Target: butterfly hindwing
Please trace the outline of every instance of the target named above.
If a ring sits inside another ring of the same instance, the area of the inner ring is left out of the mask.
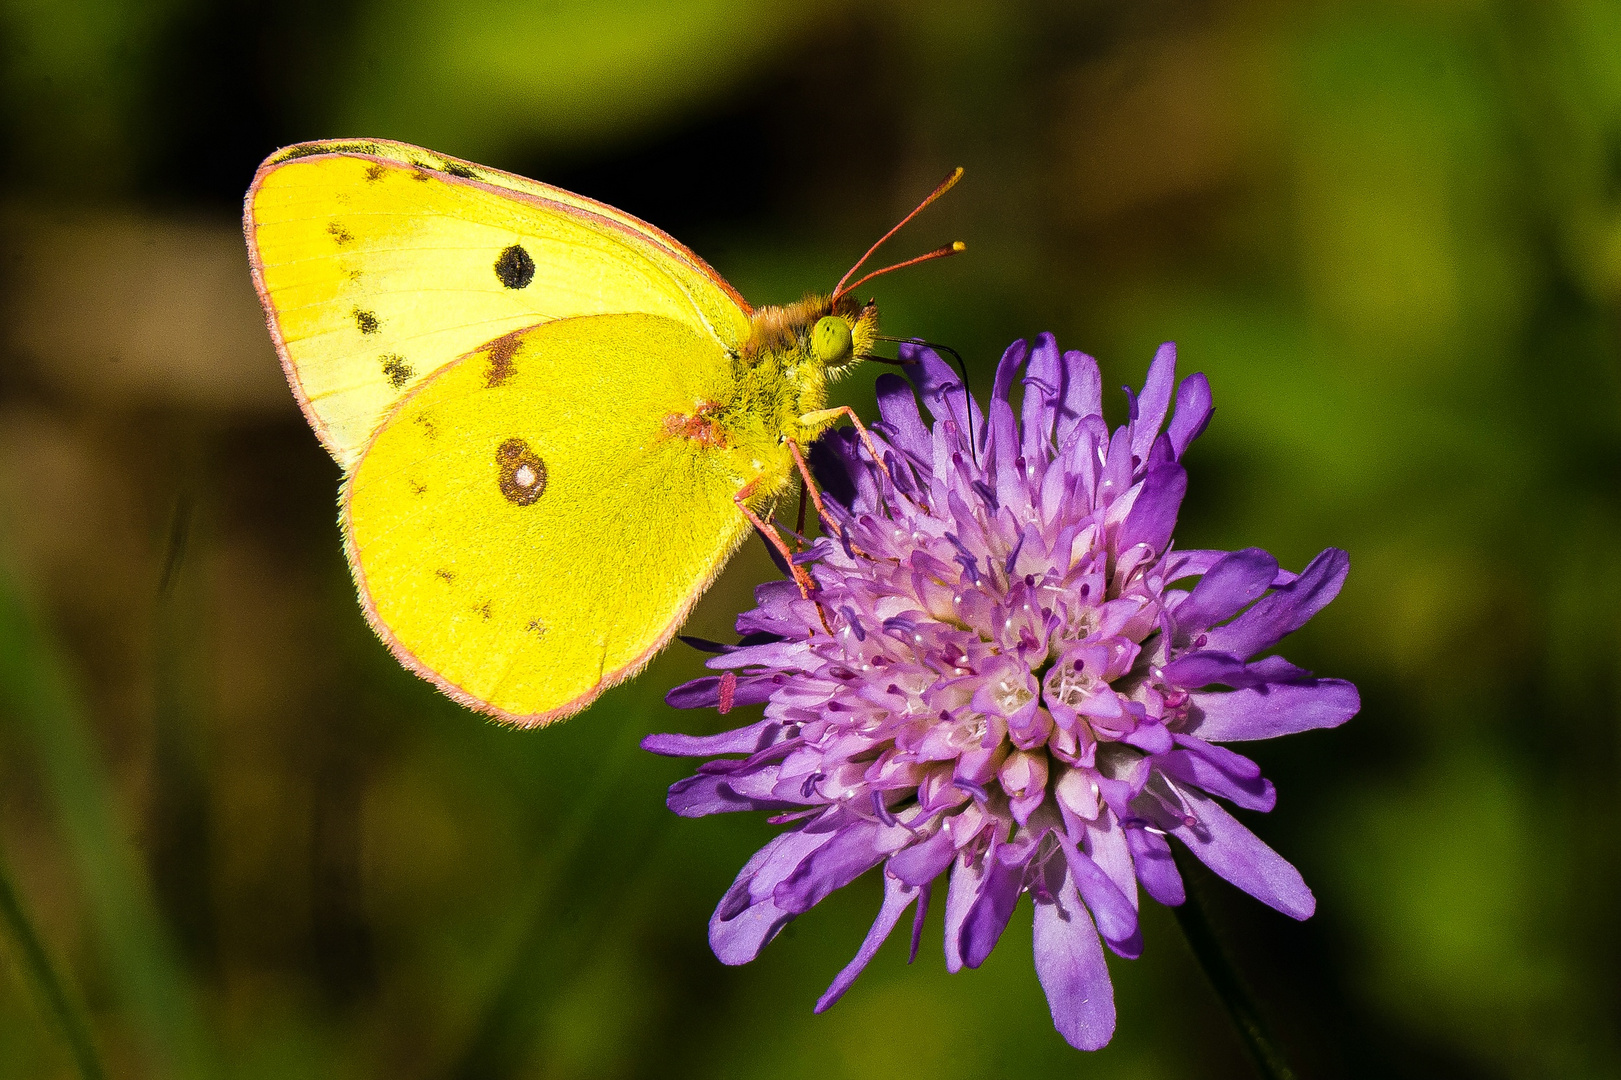
[[[625,213],[559,189],[398,143],[307,143],[275,154],[262,166],[246,199],[245,222],[255,279],[290,380],[313,427],[339,463],[349,469],[393,404],[440,368],[485,343],[541,322],[584,315],[637,312],[666,317],[727,348],[748,334],[748,306],[702,261],[667,235]]]
[[[350,556],[370,619],[402,661],[459,699],[521,725],[541,724],[572,712],[603,689],[634,673],[664,644],[748,529],[732,499],[754,465],[703,436],[701,405],[731,397],[731,359],[717,343],[678,319],[644,314],[572,318],[545,324],[489,344],[418,384],[389,416],[352,471],[345,488],[344,517]]]

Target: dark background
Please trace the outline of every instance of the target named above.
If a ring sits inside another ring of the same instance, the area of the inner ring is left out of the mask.
[[[1241,1048],[1168,913],[1148,904],[1144,958],[1112,964],[1121,1023],[1109,1049],[1083,1056],[1055,1035],[1030,963],[1028,904],[983,970],[946,975],[935,913],[915,966],[895,939],[829,1015],[809,1011],[877,912],[877,882],[863,879],[793,925],[749,968],[725,969],[708,953],[704,921],[741,862],[773,831],[760,817],[682,822],[661,806],[682,765],[634,749],[648,731],[717,729],[714,714],[671,712],[660,697],[702,661],[679,645],[587,713],[543,733],[500,730],[398,669],[357,611],[333,517],[338,470],[311,436],[281,378],[248,278],[238,206],[258,160],[282,143],[341,135],[399,138],[562,185],[644,216],[692,245],[758,305],[825,288],[953,164],[968,177],[893,246],[897,258],[961,237],[969,254],[875,283],[888,331],[954,344],[984,391],[1005,343],[1049,328],[1134,386],[1163,338],[1213,381],[1218,413],[1193,453],[1181,546],[1266,546],[1293,568],[1330,543],[1351,552],[1344,595],[1284,650],[1316,671],[1357,681],[1365,709],[1348,727],[1253,746],[1281,794],[1274,814],[1245,819],[1306,873],[1320,905],[1301,926],[1206,878],[1201,891],[1304,1076],[1621,1076],[1617,675],[1620,671],[1621,5],[1603,0],[1410,0],[1406,2],[648,2],[2,0],[0,36],[0,858],[118,1077],[1251,1076]],[[71,1076],[71,1059],[9,936],[0,936],[0,1078]],[[770,564],[752,543],[697,612],[693,631],[720,637]],[[869,416],[873,371],[840,387]]]

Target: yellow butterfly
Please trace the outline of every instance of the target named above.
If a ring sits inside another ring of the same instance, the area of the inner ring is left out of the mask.
[[[563,190],[398,142],[348,141],[299,144],[264,161],[246,197],[244,221],[253,277],[289,382],[317,436],[346,472],[340,502],[347,555],[368,621],[401,662],[457,700],[509,723],[534,727],[568,716],[640,669],[665,645],[753,524],[788,552],[768,514],[803,469],[801,449],[849,409],[826,409],[826,383],[868,353],[877,337],[877,310],[852,292],[875,274],[963,249],[960,242],[845,284],[877,246],[827,295],[756,310],[688,248],[631,215]],[[906,220],[956,182],[957,169]]]

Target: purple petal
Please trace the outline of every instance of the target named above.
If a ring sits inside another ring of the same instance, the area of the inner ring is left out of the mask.
[[[1157,722],[1143,722],[1122,737],[1122,742],[1142,749],[1151,754],[1162,754],[1170,751],[1173,746],[1171,734],[1163,725]]]
[[[1227,556],[1230,552],[1208,549],[1187,549],[1172,553],[1167,560],[1165,578],[1167,584],[1188,577],[1202,575],[1219,560]]]
[[[1137,884],[1130,850],[1125,835],[1126,830],[1117,821],[1112,811],[1104,806],[1095,822],[1088,823],[1083,839],[1082,849],[1110,878],[1135,911],[1138,903]]]
[[[1173,737],[1177,744],[1207,759],[1230,776],[1243,780],[1259,779],[1262,774],[1261,767],[1252,760],[1224,747],[1213,745],[1199,738],[1186,734],[1178,734]]]
[[[1044,459],[1051,451],[1054,421],[1063,382],[1063,376],[1056,339],[1048,332],[1037,336],[1023,379],[1024,393],[1021,407],[1022,453],[1029,460]]]
[[[1212,398],[1208,381],[1202,373],[1195,373],[1182,381],[1177,390],[1175,413],[1168,430],[1173,449],[1178,460],[1184,454],[1187,448],[1205,429],[1213,413]]]
[[[893,930],[902,914],[918,896],[918,890],[895,879],[886,877],[884,898],[880,911],[854,958],[838,975],[816,1004],[814,1012],[823,1013],[840,998],[870,961]]]
[[[1020,367],[1024,362],[1029,353],[1029,345],[1025,340],[1020,339],[1013,342],[1004,352],[999,362],[994,378],[992,392],[992,402],[1010,403],[1012,386]]]
[[[1101,377],[1096,360],[1078,350],[1063,353],[1062,363],[1064,374],[1061,404],[1055,425],[1055,443],[1061,447],[1067,445],[1071,434],[1085,417],[1101,416]]]
[[[735,966],[747,963],[756,958],[760,951],[794,916],[790,913],[784,912],[768,899],[746,909],[732,919],[723,922],[711,920],[709,938],[712,951],[723,964]]]
[[[936,421],[953,420],[965,439],[970,426],[977,439],[984,430],[983,415],[977,402],[967,395],[958,373],[932,350],[908,342],[899,346],[902,359],[915,359],[917,363],[908,365],[906,370],[918,387],[925,405]]]
[[[740,647],[728,653],[712,657],[706,661],[706,667],[722,671],[756,667],[774,668],[780,671],[800,668],[809,658],[803,641],[774,640],[755,645]]]
[[[1079,902],[1074,885],[1067,877],[1054,902],[1036,903],[1032,946],[1038,978],[1046,995],[1055,1028],[1076,1049],[1095,1050],[1109,1043],[1116,1021],[1112,987],[1096,930],[1084,906]]]
[[[1292,664],[1280,656],[1272,655],[1246,664],[1247,680],[1235,685],[1250,687],[1259,687],[1273,683],[1299,683],[1311,680],[1311,673]]]
[[[1187,598],[1173,612],[1179,638],[1191,637],[1213,625],[1231,618],[1265,593],[1272,584],[1278,568],[1276,560],[1267,552],[1256,547],[1230,553],[1218,561],[1206,572]]]
[[[1128,949],[1135,947],[1140,951],[1140,937],[1136,911],[1108,874],[1089,857],[1078,850],[1072,841],[1060,834],[1059,839],[1065,858],[1070,878],[1088,907],[1095,915],[1099,932],[1106,938]]]
[[[1118,533],[1117,550],[1123,553],[1139,543],[1146,544],[1153,552],[1163,551],[1170,540],[1187,484],[1186,472],[1181,466],[1172,464],[1159,467],[1148,473],[1133,505]]]
[[[883,855],[874,848],[880,826],[875,822],[862,820],[840,829],[829,842],[817,849],[775,888],[773,895],[778,907],[796,914],[806,911],[835,890],[849,883],[882,860]]]
[[[993,463],[998,500],[1012,502],[1009,497],[1015,490],[1015,485],[1023,482],[1015,466],[1020,450],[1017,427],[1010,404],[1004,400],[996,399],[991,403],[986,444],[987,455]],[[1013,506],[1016,516],[1021,507],[1014,502]]]
[[[1167,906],[1177,906],[1185,901],[1184,886],[1173,860],[1169,846],[1162,835],[1139,828],[1127,828],[1126,833],[1127,844],[1131,851],[1138,879],[1152,898]]]
[[[1247,666],[1238,658],[1226,653],[1205,650],[1186,654],[1165,665],[1161,671],[1161,678],[1168,685],[1184,688],[1193,689],[1215,684],[1226,685],[1244,685],[1252,681]]]
[[[1146,472],[1162,466],[1176,463],[1176,457],[1169,438],[1167,434],[1161,434],[1154,439],[1146,460]]]
[[[919,888],[917,908],[915,914],[911,935],[908,964],[915,962],[921,939],[922,933],[929,906],[932,890],[932,884],[925,884]]]
[[[728,921],[750,906],[769,896],[777,883],[813,851],[828,840],[827,835],[795,829],[777,835],[753,855],[741,870],[717,906],[715,918]]]
[[[780,810],[797,808],[803,804],[741,793],[733,786],[739,777],[728,773],[701,773],[672,784],[667,794],[667,806],[673,812],[684,817],[695,818],[712,814],[753,810]]]
[[[642,749],[665,756],[684,757],[730,754],[753,754],[771,744],[781,729],[780,721],[764,719],[749,726],[707,736],[696,736],[677,733],[648,735],[641,742]],[[740,680],[737,686],[742,687],[745,680]]]
[[[986,874],[988,859],[982,858],[978,863],[970,864],[965,857],[959,856],[953,865],[949,881],[944,920],[944,948],[947,970],[952,973],[959,972],[964,965],[960,946],[963,924],[979,893]]]
[[[719,903],[710,921],[709,938],[713,950],[722,963],[736,965],[752,961],[763,946],[794,916],[777,907],[771,898],[771,892],[780,880],[829,838],[824,834],[813,834],[798,830],[778,835],[750,859]]]
[[[931,454],[929,433],[921,418],[914,391],[904,378],[892,373],[885,373],[876,380],[875,387],[881,419],[891,430],[889,443],[922,463],[928,463]]]
[[[1196,791],[1182,788],[1199,821],[1195,826],[1178,825],[1172,831],[1200,860],[1219,875],[1261,901],[1298,920],[1307,919],[1315,910],[1315,899],[1297,869],[1274,851],[1211,799]]]
[[[949,831],[943,828],[922,842],[913,844],[892,856],[886,865],[886,872],[911,885],[921,886],[930,882],[949,867],[956,853]]]
[[[1269,738],[1306,730],[1335,727],[1354,716],[1360,708],[1359,693],[1353,684],[1340,679],[1316,679],[1307,681],[1220,692],[1196,693],[1191,695],[1193,721],[1187,731],[1209,742],[1241,741]]]
[[[1222,767],[1214,756],[1187,749],[1178,749],[1156,756],[1155,763],[1164,773],[1186,785],[1191,785],[1227,799],[1244,808],[1265,812],[1271,810],[1276,802],[1276,792],[1271,783],[1258,775],[1248,776],[1235,775],[1234,769]],[[1254,765],[1245,759],[1239,758],[1243,763]]]
[[[989,955],[1011,918],[1019,896],[1026,865],[1022,861],[1012,866],[1006,865],[994,850],[984,855],[985,873],[978,895],[963,921],[960,949],[964,966],[978,968]]]
[[[803,630],[791,607],[800,597],[797,586],[790,580],[765,582],[754,590],[756,607],[740,616],[735,626],[740,634],[769,633],[781,636],[802,635]]]
[[[1132,453],[1141,460],[1147,461],[1149,451],[1159,433],[1169,406],[1175,379],[1176,346],[1174,342],[1166,342],[1159,347],[1148,371],[1139,403],[1137,417],[1133,423]]]
[[[1348,556],[1343,550],[1330,548],[1319,554],[1293,583],[1275,589],[1230,623],[1211,629],[1206,646],[1211,650],[1227,652],[1244,659],[1274,645],[1285,636],[1302,626],[1338,594],[1348,571]]]

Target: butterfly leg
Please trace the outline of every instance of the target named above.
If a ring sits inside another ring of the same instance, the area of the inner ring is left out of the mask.
[[[753,494],[754,484],[750,482],[734,495],[734,502],[749,521],[772,545],[782,557],[803,597],[810,600],[817,587],[807,572],[794,561],[795,553],[791,551],[774,524],[755,513],[747,504],[747,499]]]
[[[850,406],[839,406],[806,414],[798,419],[800,423],[807,426],[816,426],[843,417],[848,418],[856,430],[874,464],[896,489],[900,491],[885,461],[878,451],[870,433]],[[908,495],[909,500],[926,512],[930,511],[927,505],[919,496]]]
[[[794,439],[785,439],[786,444],[803,479],[803,494],[807,494],[815,507],[818,518],[836,536],[842,538],[842,528],[828,515],[819,490],[803,456],[801,449]],[[803,533],[803,518],[799,530]]]

